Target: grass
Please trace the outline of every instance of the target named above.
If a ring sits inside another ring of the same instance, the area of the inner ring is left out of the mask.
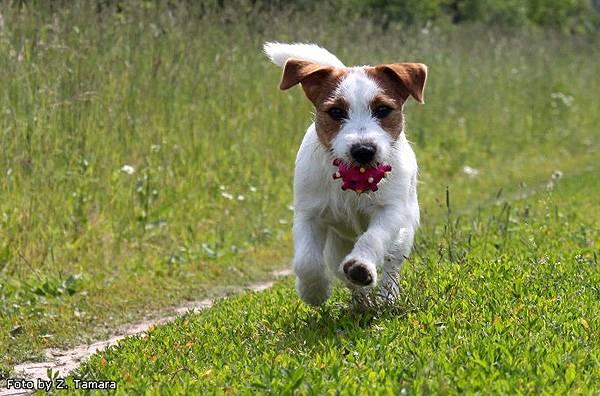
[[[204,313],[186,315],[171,324],[151,330],[146,336],[128,339],[95,356],[75,374],[86,379],[111,379],[117,381],[120,393],[173,394],[255,393],[276,394],[449,394],[461,393],[512,394],[594,394],[600,379],[600,304],[598,242],[600,218],[593,202],[599,191],[595,173],[588,172],[563,181],[553,193],[540,193],[527,199],[480,209],[422,231],[416,256],[404,267],[401,278],[402,302],[359,314],[348,309],[350,295],[341,289],[325,307],[315,310],[300,303],[289,279],[262,293],[248,293],[223,301]]]
[[[407,105],[408,133],[420,161],[420,196],[425,224],[433,224],[443,217],[445,188],[449,184],[457,209],[495,198],[499,190],[516,191],[523,185],[536,186],[558,168],[568,177],[598,161],[596,94],[600,89],[596,73],[598,36],[559,36],[549,32],[503,32],[475,27],[409,30],[394,25],[384,32],[367,19],[346,20],[342,11],[323,9],[318,14],[256,15],[252,9],[218,14],[151,2],[128,2],[121,10],[88,8],[85,2],[71,2],[69,7],[0,5],[3,24],[0,30],[0,142],[0,377],[7,377],[16,362],[39,358],[43,348],[65,346],[104,336],[117,325],[136,320],[159,308],[222,292],[230,287],[266,278],[272,269],[285,266],[290,256],[291,178],[295,153],[310,118],[310,107],[299,90],[283,94],[277,90],[280,71],[263,58],[260,45],[266,40],[319,42],[351,64],[415,60],[429,64],[430,72],[425,106]],[[479,169],[479,177],[467,177],[462,170],[465,165]]]

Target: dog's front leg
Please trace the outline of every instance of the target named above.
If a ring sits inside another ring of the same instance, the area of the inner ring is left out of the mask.
[[[296,290],[303,301],[311,305],[320,305],[325,302],[331,293],[331,276],[325,267],[323,259],[324,244],[326,239],[326,229],[324,225],[319,222],[317,216],[303,213],[296,213],[293,226],[294,246],[295,251],[294,254],[293,269],[297,277],[296,282]]]
[[[376,212],[371,219],[367,230],[357,240],[352,251],[342,262],[339,269],[352,284],[356,286],[374,286],[377,282],[377,267],[381,266],[385,255],[392,242],[397,235],[401,227],[406,221],[398,209],[392,206],[385,206]]]

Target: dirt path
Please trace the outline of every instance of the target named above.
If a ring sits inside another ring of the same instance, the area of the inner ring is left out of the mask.
[[[45,350],[47,361],[32,363],[23,363],[14,367],[15,374],[10,378],[25,378],[37,381],[38,378],[47,379],[47,370],[51,368],[53,372],[58,372],[60,377],[64,377],[70,372],[75,369],[92,355],[97,352],[115,344],[120,340],[130,336],[140,334],[155,326],[167,323],[190,311],[200,311],[212,306],[217,298],[189,302],[173,309],[165,311],[163,315],[153,319],[146,319],[142,321],[122,328],[108,339],[90,344],[80,345],[68,350],[54,348]],[[238,292],[248,290],[261,291],[272,287],[274,280],[239,288]],[[17,395],[27,394],[32,392],[20,390],[10,390],[3,388],[0,392],[0,396]],[[290,269],[273,272],[274,279],[292,274]]]

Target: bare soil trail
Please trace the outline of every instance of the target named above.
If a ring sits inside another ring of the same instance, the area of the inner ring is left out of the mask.
[[[24,378],[36,381],[39,378],[48,380],[47,373],[50,368],[53,373],[58,372],[59,377],[64,377],[79,366],[93,354],[110,346],[127,337],[146,333],[150,328],[169,322],[186,313],[201,311],[212,306],[216,300],[225,296],[189,302],[177,307],[161,311],[160,315],[145,319],[137,323],[128,325],[118,330],[114,335],[107,339],[89,344],[80,345],[70,349],[51,348],[44,351],[47,358],[44,362],[29,362],[14,366],[14,373],[10,378]],[[273,272],[273,280],[254,284],[244,287],[240,287],[235,291],[240,292],[248,290],[255,291],[261,291],[272,287],[277,278],[289,275],[293,272],[289,269]],[[29,394],[29,391],[1,388],[0,396]]]

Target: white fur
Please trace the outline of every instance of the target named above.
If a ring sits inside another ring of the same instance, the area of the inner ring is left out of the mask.
[[[416,188],[417,165],[414,153],[403,132],[395,142],[371,114],[368,102],[380,92],[380,87],[359,68],[350,68],[334,94],[343,96],[349,107],[348,118],[332,143],[333,155],[318,140],[314,122],[308,129],[297,155],[294,182],[294,255],[293,268],[297,276],[296,287],[301,299],[311,305],[320,305],[330,296],[333,277],[341,279],[357,297],[365,294],[366,288],[356,285],[344,273],[343,264],[351,260],[368,269],[374,281],[370,286],[377,284],[377,271],[382,272],[378,294],[392,301],[398,293],[398,274],[401,264],[412,248],[415,231],[419,223],[419,211]],[[357,141],[374,143],[377,147],[377,161],[389,163],[393,167],[390,175],[380,182],[378,191],[359,195],[352,191],[342,191],[340,180],[333,180],[332,175],[336,169],[331,163],[334,158],[347,159],[350,146]],[[297,44],[291,45],[267,43],[264,50],[277,65],[282,66],[288,58],[301,58],[344,67],[337,58],[325,50],[315,45]]]
[[[273,42],[268,42],[264,44],[264,51],[271,61],[280,67],[283,67],[288,59],[293,58],[309,61],[325,65],[343,68],[344,64],[334,55],[325,49],[315,44],[288,44]]]
[[[349,117],[332,143],[335,158],[345,159],[347,163],[352,161],[348,153],[350,145],[361,142],[368,142],[374,144],[377,148],[376,162],[387,162],[392,142],[391,136],[381,128],[378,122],[371,114],[370,103],[381,91],[376,82],[369,78],[362,68],[350,68],[348,76],[339,84],[335,94],[344,98],[349,107]]]

